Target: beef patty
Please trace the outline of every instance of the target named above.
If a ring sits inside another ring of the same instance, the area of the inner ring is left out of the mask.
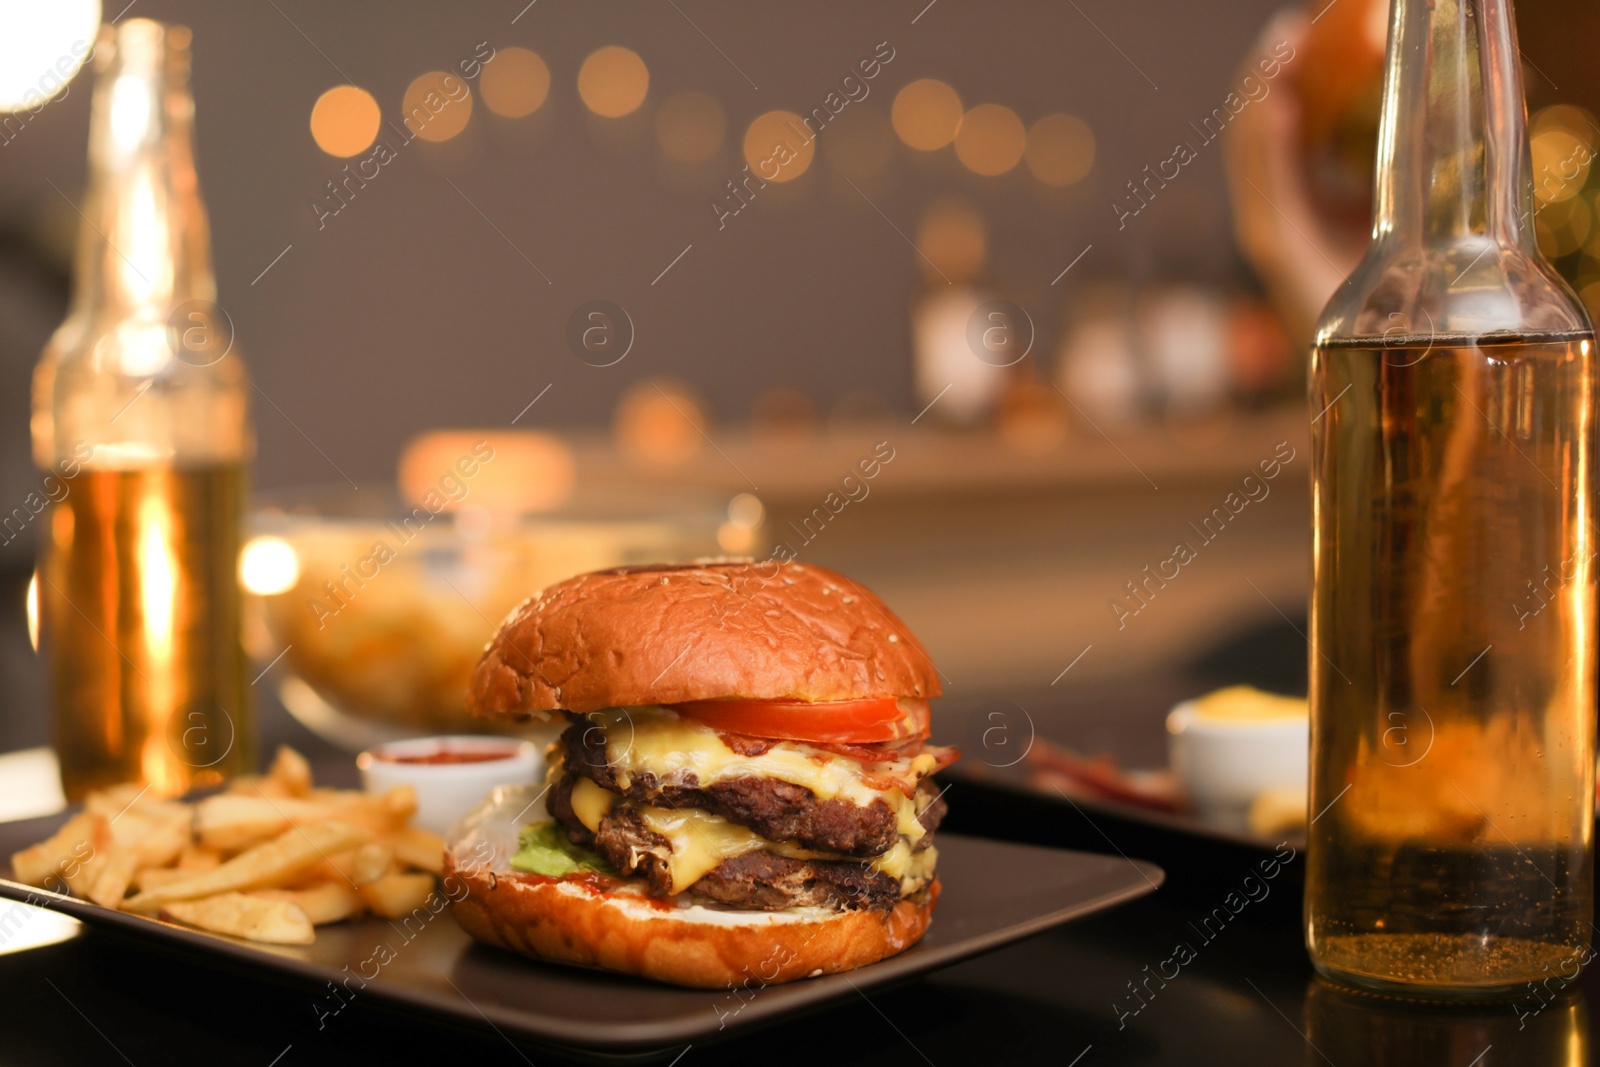
[[[609,763],[604,732],[576,717],[560,737],[566,768],[605,789],[641,803],[670,807],[692,807],[707,810],[753,830],[769,840],[793,842],[808,850],[832,852],[853,857],[869,857],[883,854],[896,844],[900,837],[896,815],[881,798],[864,807],[842,798],[820,799],[804,787],[773,778],[750,776],[724,779],[702,787],[692,775],[684,782],[665,782],[648,772],[634,773],[626,789],[621,787],[616,769]],[[918,816],[927,831],[936,829],[947,808],[942,799],[936,798]]]
[[[891,909],[900,898],[900,884],[896,879],[855,860],[796,859],[765,852],[753,852],[727,859],[692,885],[690,892],[732,906],[756,910],[777,910],[798,906],[824,907],[842,911],[870,908]],[[634,810],[617,806],[603,815],[598,832],[591,832],[575,816],[569,799],[576,779],[568,773],[551,786],[546,807],[573,842],[595,850],[622,874],[644,877],[654,895],[665,896],[671,892],[671,874],[663,855],[671,850],[668,840],[648,828]],[[923,844],[931,840],[931,833],[922,838]]]

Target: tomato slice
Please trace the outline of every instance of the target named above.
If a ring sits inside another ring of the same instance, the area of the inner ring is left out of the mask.
[[[681,715],[719,731],[766,738],[838,744],[868,744],[926,736],[928,729],[927,702],[887,697],[828,702],[812,702],[781,700],[710,700],[671,705]]]

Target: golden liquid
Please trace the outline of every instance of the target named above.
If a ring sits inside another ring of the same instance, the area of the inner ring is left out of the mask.
[[[1596,687],[1593,342],[1587,334],[1479,342],[1463,337],[1337,344],[1313,352],[1314,576],[1310,686],[1312,761],[1306,912],[1310,953],[1320,971],[1361,985],[1444,994],[1501,994],[1586,962],[1592,911]]]
[[[153,793],[171,795],[251,769],[254,755],[249,686],[240,638],[240,594],[236,574],[245,490],[244,469],[238,465],[207,468],[83,472],[69,482],[69,496],[52,506],[39,585],[42,636],[53,685],[55,739],[68,798],[77,799],[89,790],[124,781],[149,782]]]

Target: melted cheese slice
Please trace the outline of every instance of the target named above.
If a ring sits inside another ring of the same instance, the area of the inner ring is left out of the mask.
[[[615,803],[624,803],[638,813],[645,827],[667,840],[670,851],[653,853],[666,863],[671,875],[671,894],[682,892],[728,859],[754,851],[767,850],[795,858],[819,858],[827,855],[769,841],[749,829],[710,812],[692,808],[671,809],[627,801],[603,789],[588,779],[579,777],[571,793],[571,806],[576,817],[592,832],[598,832],[602,818]]]
[[[617,797],[586,778],[578,777],[575,781],[570,797],[570,803],[574,814],[583,825],[592,832],[598,832],[603,817]]]
[[[937,849],[931,845],[918,852],[913,852],[909,842],[903,839],[887,852],[873,860],[870,867],[875,871],[899,879],[902,897],[911,894],[924,886],[932,877],[937,858]]]
[[[774,778],[808,789],[820,800],[840,798],[864,807],[881,798],[896,815],[899,832],[915,841],[923,836],[916,799],[896,788],[878,789],[864,779],[861,763],[799,742],[778,742],[760,756],[744,756],[729,748],[713,729],[685,720],[666,707],[645,706],[609,709],[585,717],[606,731],[608,764],[617,772],[619,782],[625,789],[635,777],[647,772],[665,782],[686,783],[690,776],[702,787],[720,780],[747,776]],[[872,766],[874,776],[915,782],[932,771],[937,761],[927,754]]]
[[[614,804],[623,803],[638,813],[644,826],[667,840],[669,851],[652,853],[665,862],[671,874],[671,894],[682,893],[729,858],[764,850],[790,858],[844,860],[850,857],[806,850],[789,843],[773,842],[716,814],[693,808],[671,809],[628,801],[581,777],[573,785],[570,804],[577,819],[593,832],[598,832],[602,819]],[[937,850],[931,847],[914,854],[911,841],[903,836],[889,851],[867,862],[871,870],[891,876],[900,882],[902,895],[916,891],[931,877]]]

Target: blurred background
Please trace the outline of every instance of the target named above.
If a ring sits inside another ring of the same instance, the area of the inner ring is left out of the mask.
[[[1020,2],[762,5],[696,0],[658,4],[193,2],[114,0],[93,16],[81,2],[16,7],[28,25],[0,50],[0,229],[0,509],[9,512],[40,486],[28,449],[29,379],[41,348],[64,314],[84,183],[90,79],[51,75],[97,19],[143,16],[193,27],[197,170],[210,216],[220,299],[255,382],[257,537],[245,554],[252,652],[303,721],[345,712],[401,724],[455,699],[460,677],[504,610],[542,583],[591,566],[667,553],[784,554],[841,570],[880,593],[927,644],[953,696],[974,707],[989,693],[1108,691],[1154,671],[1203,671],[1253,636],[1255,681],[1303,686],[1309,420],[1303,395],[1305,343],[1318,309],[1364,248],[1387,5],[1361,0],[1206,5]],[[1593,310],[1600,301],[1600,179],[1590,182],[1600,84],[1587,55],[1600,11],[1568,1],[1519,4],[1540,242]],[[47,707],[26,624],[35,530],[22,522],[0,544],[1,751],[46,741]],[[494,453],[451,509],[452,526],[347,604],[320,585],[370,548],[372,526],[421,500],[481,441]]]

